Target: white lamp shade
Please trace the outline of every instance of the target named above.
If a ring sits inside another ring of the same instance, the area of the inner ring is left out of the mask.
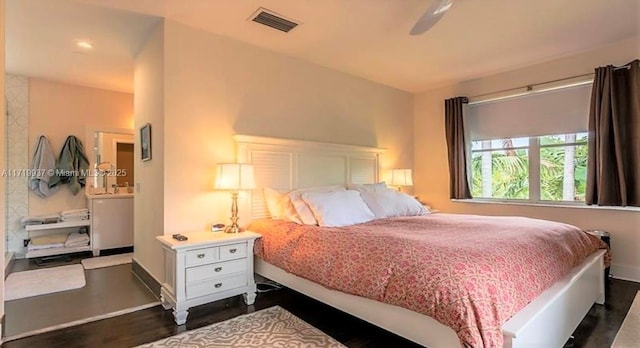
[[[215,184],[215,189],[228,190],[249,190],[255,188],[254,171],[253,165],[241,163],[225,163],[217,165],[217,170]]]
[[[390,185],[395,186],[413,186],[412,173],[412,169],[392,169],[391,172]]]

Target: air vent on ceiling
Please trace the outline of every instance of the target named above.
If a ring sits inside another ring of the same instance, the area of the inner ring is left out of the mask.
[[[283,17],[263,8],[260,8],[249,18],[253,21],[270,27],[284,32],[288,32],[296,27],[299,23],[283,18]]]

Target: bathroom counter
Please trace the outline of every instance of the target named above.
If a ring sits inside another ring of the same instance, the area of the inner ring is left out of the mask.
[[[86,195],[87,203],[91,216],[91,225],[92,235],[94,236],[93,247],[99,251],[102,250],[127,247],[133,247],[133,227],[134,193],[122,193],[120,194],[110,194]]]
[[[127,193],[107,194],[93,194],[85,193],[86,197],[89,199],[107,199],[128,198],[132,198],[134,197],[134,193]]]

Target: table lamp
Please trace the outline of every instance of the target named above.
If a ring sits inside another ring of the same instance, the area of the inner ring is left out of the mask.
[[[397,186],[397,190],[400,192],[402,191],[402,186],[413,186],[412,175],[412,169],[391,169],[390,184],[392,186]]]
[[[238,193],[239,190],[250,190],[255,188],[254,173],[252,164],[238,163],[224,163],[216,165],[217,171],[215,185],[215,189],[226,190],[230,190],[232,195],[231,220],[233,223],[225,228],[225,232],[230,233],[238,233],[243,231],[238,225],[238,207],[237,203]]]

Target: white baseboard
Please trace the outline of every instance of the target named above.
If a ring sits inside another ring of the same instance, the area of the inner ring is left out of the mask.
[[[640,268],[636,267],[629,266],[623,265],[612,264],[610,272],[613,278],[618,279],[636,282],[640,283]]]

